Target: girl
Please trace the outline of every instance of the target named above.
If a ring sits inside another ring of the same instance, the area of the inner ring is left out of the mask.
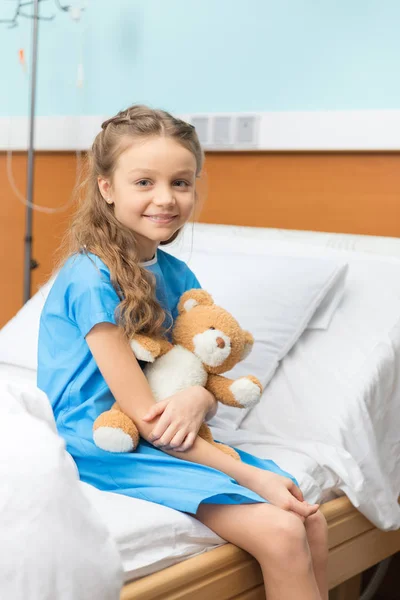
[[[59,431],[76,463],[82,480],[99,488],[162,504],[192,514],[222,537],[251,553],[261,565],[268,600],[326,600],[328,596],[326,571],[327,555],[327,537],[326,524],[316,505],[308,505],[292,478],[273,463],[240,451],[240,463],[196,436],[202,422],[216,413],[216,401],[204,388],[196,387],[178,393],[161,403],[155,403],[145,377],[128,343],[135,332],[153,335],[164,335],[175,318],[178,299],[185,290],[200,287],[197,279],[185,264],[161,250],[158,246],[173,241],[192,214],[196,204],[196,181],[202,169],[203,155],[194,127],[164,112],[134,105],[105,122],[93,144],[84,196],[69,232],[67,254],[42,312],[39,339],[38,385],[50,398]],[[142,438],[135,452],[124,454],[107,453],[94,445],[92,427],[97,416],[111,407],[115,398],[125,413],[135,421]]]

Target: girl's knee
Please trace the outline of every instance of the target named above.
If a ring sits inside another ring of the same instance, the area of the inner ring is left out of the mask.
[[[295,514],[282,510],[275,516],[272,524],[271,522],[264,528],[260,525],[262,540],[262,554],[267,554],[270,559],[275,559],[280,562],[297,560],[302,558],[309,561],[309,552],[307,542],[306,531],[303,523]]]
[[[318,511],[306,519],[305,525],[306,527],[307,533],[321,537],[327,538],[328,532],[328,527],[327,522],[322,512],[318,510]]]
[[[305,545],[306,535],[304,524],[297,516],[292,513],[282,510],[276,521],[275,527],[276,531],[275,532],[278,536],[280,540],[288,545],[293,545],[297,546],[301,545]]]

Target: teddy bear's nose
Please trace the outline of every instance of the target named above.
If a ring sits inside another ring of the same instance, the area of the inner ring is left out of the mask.
[[[221,337],[217,337],[219,338],[216,338],[216,342],[218,347],[222,349],[225,347],[225,343],[223,339]]]

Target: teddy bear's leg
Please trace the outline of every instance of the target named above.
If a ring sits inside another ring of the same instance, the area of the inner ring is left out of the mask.
[[[212,436],[211,431],[207,424],[203,423],[200,428],[198,434],[201,438],[210,443],[216,447],[223,452],[229,455],[238,460],[240,460],[239,454],[232,448],[224,444],[219,443],[214,441]]]
[[[233,380],[220,375],[210,374],[207,381],[206,387],[215,397],[218,401],[226,405],[241,408],[250,408],[256,405],[260,399],[262,391],[262,387],[258,379],[252,376],[248,376]]]
[[[240,461],[241,460],[239,454],[232,448],[231,447],[221,443],[213,442],[213,445],[226,454],[227,454],[233,458]]]
[[[95,420],[93,427],[93,438],[96,445],[100,448],[106,451],[120,453],[130,452],[136,449],[139,442],[139,433],[135,425],[131,419],[121,411],[116,403],[110,410],[103,413]]]
[[[203,423],[200,427],[200,428],[198,432],[198,436],[210,443],[214,443],[214,441],[209,426],[205,423]]]
[[[138,334],[131,339],[130,345],[137,359],[145,362],[152,363],[155,359],[169,351],[173,346],[164,338],[156,339],[144,335]]]

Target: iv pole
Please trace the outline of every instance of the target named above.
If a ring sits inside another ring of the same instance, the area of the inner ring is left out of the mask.
[[[28,301],[31,295],[31,271],[38,264],[32,258],[32,242],[33,220],[33,207],[32,209],[34,190],[34,165],[35,161],[34,144],[35,116],[36,92],[37,66],[38,33],[39,19],[39,0],[34,0],[32,35],[31,79],[30,96],[29,137],[28,155],[27,176],[27,198],[26,213],[25,235],[24,242],[25,246],[24,263],[24,277],[23,298],[24,304]]]
[[[49,17],[39,17],[39,5],[43,0],[19,0],[14,14],[11,19],[0,19],[0,23],[8,23],[10,27],[17,27],[19,17],[23,17],[32,18],[32,47],[30,89],[29,136],[27,172],[25,226],[24,249],[23,300],[25,304],[31,297],[31,271],[39,265],[32,257],[32,250],[34,183],[34,169],[35,157],[34,144],[35,122],[36,89],[37,77],[38,28],[40,20],[50,21],[54,19],[54,15]],[[69,12],[74,20],[79,20],[80,12],[85,8],[74,9],[73,5],[65,5],[61,4],[60,0],[56,0],[56,5],[61,11]],[[25,13],[24,8],[33,4],[33,14]]]

